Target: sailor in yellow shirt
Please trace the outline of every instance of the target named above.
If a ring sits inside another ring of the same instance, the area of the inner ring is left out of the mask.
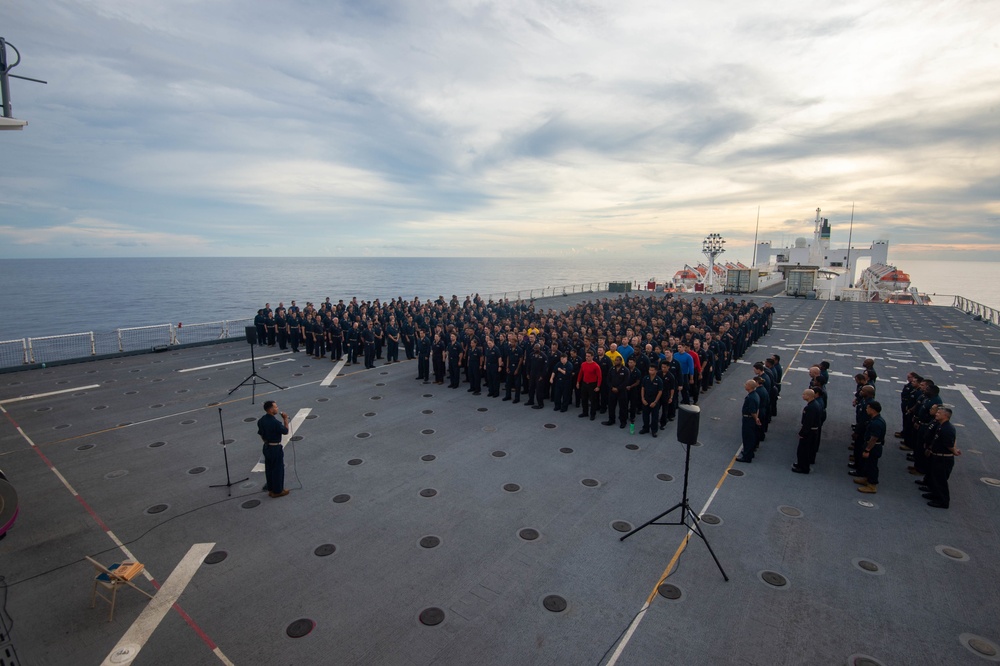
[[[616,359],[621,359],[624,366],[624,359],[621,354],[617,350],[617,346],[615,343],[611,343],[609,351],[605,352],[605,356],[609,358],[612,364],[612,368],[616,366]]]

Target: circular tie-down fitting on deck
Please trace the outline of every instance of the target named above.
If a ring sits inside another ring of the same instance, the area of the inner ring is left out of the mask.
[[[856,500],[857,504],[862,507],[869,509],[877,509],[878,507],[877,503],[869,500]]]
[[[365,417],[373,417],[377,415],[377,413],[375,412],[367,412],[362,415]]]
[[[286,630],[287,636],[291,638],[300,638],[306,636],[317,626],[313,620],[305,618],[301,618],[289,624]]]
[[[699,518],[700,522],[702,522],[708,525],[719,525],[723,522],[721,518],[713,514],[709,513],[703,513]]]
[[[318,415],[314,413],[311,413],[305,417],[305,419],[310,420],[312,420],[318,418]]]
[[[633,527],[629,522],[625,521],[615,521],[611,523],[611,528],[618,532],[628,532],[632,531]]]
[[[769,586],[778,589],[784,590],[790,587],[788,579],[782,575],[773,571],[766,570],[758,572],[758,578]]]
[[[798,508],[786,505],[780,505],[778,508],[779,513],[787,517],[796,518],[800,518],[804,515],[802,511]]]
[[[485,432],[496,432],[497,428],[495,426],[489,425],[488,426],[484,426],[482,430]]]
[[[183,425],[191,425],[196,423],[197,421],[194,419],[186,419],[188,420],[181,421],[180,424]]]
[[[878,563],[866,558],[854,558],[852,561],[852,565],[864,572],[873,575],[881,575],[885,573],[884,567]]]
[[[338,494],[333,497],[332,500],[333,503],[344,503],[348,502],[352,497],[348,494]]]
[[[103,477],[109,480],[119,478],[124,476],[128,474],[128,470],[117,470],[110,472]]]
[[[47,406],[43,406],[35,409],[36,412],[46,412],[51,410],[52,408]]]
[[[79,451],[85,451],[93,448],[96,446],[93,444],[84,444],[79,446],[74,450]]]
[[[570,454],[574,452],[575,451],[571,448],[567,447],[563,447],[559,449],[560,452],[564,454]]]
[[[518,537],[526,541],[532,541],[537,540],[540,536],[540,532],[533,528],[524,528],[518,531]]]
[[[204,563],[209,565],[214,564],[220,563],[228,557],[227,551],[220,550],[209,553],[205,558]]]
[[[346,462],[350,466],[357,466],[363,464],[364,461],[361,459],[354,458],[356,459],[351,459]]]
[[[484,407],[479,407],[481,408],[477,408],[477,412],[487,412],[489,411],[488,408]]]
[[[662,473],[656,474],[656,479],[666,482],[670,482],[674,480],[674,476],[673,478],[670,474]]]
[[[245,502],[241,504],[241,507],[245,509],[250,509],[255,508],[261,504],[261,501],[257,499],[253,499]]]
[[[382,396],[376,395],[374,396],[370,396],[369,400],[381,400],[382,398]]]
[[[440,545],[441,541],[439,537],[432,535],[428,535],[421,538],[419,542],[420,547],[427,549],[432,549]]]
[[[507,454],[506,452],[501,450],[491,452],[491,456],[495,458],[502,458],[506,456]]]
[[[998,479],[987,477],[982,477],[980,480],[985,484],[994,487],[1000,488],[1000,479]]]
[[[140,392],[134,390],[130,390],[123,393],[123,395],[129,395],[127,396],[139,394],[138,393]]]
[[[248,423],[254,422],[258,420],[254,417],[247,417],[243,419],[243,422]]]
[[[186,472],[190,475],[196,475],[204,473],[208,469],[202,466],[198,466],[190,469]]]
[[[948,559],[955,561],[966,562],[970,560],[970,558],[968,554],[956,548],[945,545],[935,546],[935,551]]]
[[[590,478],[586,478],[581,480],[581,484],[587,487],[597,487],[601,484],[598,480]]]
[[[428,415],[433,414],[433,410],[427,409],[421,411],[421,414]]]
[[[627,450],[639,450],[640,447],[638,445],[629,443],[631,444],[624,445]]]
[[[445,613],[441,608],[435,607],[429,607],[421,611],[418,617],[420,623],[426,626],[435,626],[442,623],[445,618]]]
[[[95,411],[107,409],[107,405],[97,405],[92,408],[92,410],[96,410]]]
[[[387,375],[390,373],[387,371],[382,371],[378,374],[383,375]]]
[[[60,430],[65,429],[71,427],[70,424],[60,424],[53,427],[54,430]]]
[[[989,661],[1000,662],[1000,647],[993,641],[984,637],[969,633],[964,633],[959,636],[959,642],[977,656]]]
[[[164,404],[160,403],[156,403],[149,406],[150,409],[158,409],[164,407]]]
[[[871,656],[860,654],[853,654],[848,657],[847,662],[847,666],[885,666],[885,664]]]
[[[424,429],[420,431],[422,435],[431,435],[435,433],[435,430],[431,429]]]
[[[657,588],[657,592],[660,596],[669,600],[678,600],[682,597],[682,592],[680,588],[672,584],[666,583],[662,583]]]
[[[510,493],[515,493],[521,490],[521,486],[515,483],[507,483],[502,486],[503,490]]]
[[[144,512],[148,515],[153,515],[161,513],[165,511],[170,508],[170,504],[156,504],[147,508]]]
[[[542,606],[547,610],[551,612],[558,613],[565,611],[568,606],[566,599],[558,595],[547,595],[542,600]]]
[[[156,442],[149,443],[148,448],[158,448],[163,446],[167,443],[163,441],[156,441]]]
[[[372,433],[366,432],[360,432],[355,435],[355,438],[361,439],[365,439],[370,437]]]
[[[332,554],[336,551],[336,546],[333,544],[328,543],[317,546],[314,550],[314,555],[319,557],[323,557],[328,556]]]
[[[433,397],[433,394],[422,394],[422,397],[426,398],[430,398]]]
[[[324,403],[330,400],[328,399],[330,398],[322,397],[321,397],[316,400],[319,403]]]
[[[298,435],[293,435],[290,439],[291,443],[292,442],[302,441],[303,437],[304,436]],[[233,440],[226,440],[228,444],[229,443],[233,443]]]
[[[543,428],[548,429],[555,429],[559,426],[557,424],[549,423],[545,423],[544,425],[543,423]]]
[[[430,462],[435,460],[436,456],[432,454],[428,454],[421,456],[420,460],[426,462]]]
[[[200,381],[207,381],[211,380],[211,377],[201,377],[197,380]]]
[[[431,498],[437,495],[438,491],[432,488],[425,488],[420,491],[419,494],[422,497],[427,498]]]
[[[733,468],[731,468],[726,470],[727,474],[738,477],[744,476],[744,472],[741,470]]]
[[[376,387],[383,387],[387,384],[381,382],[373,384]]]

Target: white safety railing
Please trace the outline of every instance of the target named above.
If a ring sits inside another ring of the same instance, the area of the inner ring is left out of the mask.
[[[607,291],[610,283],[606,281],[602,282],[583,283],[570,285],[554,286],[494,293],[481,296],[485,301],[516,300],[536,299],[540,298]],[[629,280],[624,282],[635,283]]]
[[[228,322],[224,321],[217,321],[215,322],[200,323],[185,325],[179,325],[173,329],[174,338],[176,344],[189,344],[210,341],[227,338]]]
[[[95,337],[93,332],[85,332],[62,335],[28,338],[28,363],[45,363],[72,358],[84,357],[96,354],[95,343]]]
[[[28,363],[27,340],[22,338],[18,340],[0,341],[0,367],[7,367],[16,366]]]
[[[155,347],[176,344],[172,325],[168,324],[137,327],[120,328],[116,330],[119,352],[127,352],[145,350]]]
[[[965,298],[958,295],[954,296],[953,306],[980,320],[989,322],[994,325],[1000,325],[1000,311],[993,308]]]

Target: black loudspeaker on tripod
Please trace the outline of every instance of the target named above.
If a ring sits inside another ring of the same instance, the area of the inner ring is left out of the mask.
[[[700,520],[698,516],[690,507],[688,496],[688,488],[691,447],[697,444],[700,416],[700,407],[692,405],[680,405],[678,412],[677,429],[677,440],[686,446],[685,463],[682,500],[667,510],[621,537],[620,542],[649,525],[682,525],[688,527],[689,531],[703,540],[725,581],[729,580],[703,532],[700,527]],[[674,522],[658,522],[661,518],[678,509],[682,510],[678,520]]]
[[[271,385],[283,391],[285,387],[280,386],[263,377],[256,372],[254,350],[258,339],[256,326],[246,326],[245,331],[246,339],[250,346],[251,354],[252,371],[250,375],[239,384],[229,391],[229,396],[241,387],[249,383],[252,387],[252,403],[254,405],[257,380]]]

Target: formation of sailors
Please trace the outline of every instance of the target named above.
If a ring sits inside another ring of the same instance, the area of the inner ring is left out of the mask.
[[[407,359],[417,359],[417,380],[457,389],[467,382],[469,393],[495,398],[504,393],[502,400],[542,409],[550,399],[553,411],[567,412],[571,405],[581,410],[579,417],[592,419],[605,414],[604,425],[634,428],[636,417],[641,417],[641,433],[653,436],[675,418],[679,403],[695,404],[724,374],[770,326],[774,310],[771,304],[711,298],[680,299],[671,294],[623,296],[579,303],[565,311],[537,311],[533,301],[484,301],[478,294],[464,299],[407,300],[333,302],[328,298],[318,307],[280,304],[272,311],[268,303],[255,316],[259,344],[297,351],[302,347],[314,358],[347,359],[345,366],[361,362],[369,369],[385,355],[385,365],[399,360],[400,344]]]
[[[907,453],[909,474],[921,477],[915,481],[928,505],[937,508],[950,507],[949,478],[954,466],[954,458],[962,454],[956,444],[956,430],[951,421],[952,407],[942,404],[939,387],[931,380],[911,371],[901,392],[902,430],[894,434],[902,441],[899,448]],[[883,454],[887,430],[882,404],[876,398],[877,373],[874,359],[863,360],[862,371],[855,375],[854,409],[856,418],[852,428],[848,469],[861,493],[876,494],[880,479],[879,463]],[[764,440],[771,417],[776,416],[776,399],[780,391],[782,370],[779,356],[754,364],[755,377],[745,382],[746,394],[741,411],[743,448],[736,462],[751,463],[760,443]],[[809,368],[809,385],[802,395],[805,405],[802,412],[793,473],[808,474],[816,461],[826,417],[830,363],[823,361]]]
[[[953,411],[951,406],[943,404],[938,386],[929,378],[921,377],[916,371],[907,374],[907,382],[900,393],[903,429],[894,435],[902,441],[899,448],[907,452],[907,460],[913,463],[907,467],[910,474],[921,477],[915,481],[929,507],[948,509],[950,505],[949,479],[954,466],[954,458],[962,454],[957,445],[957,432],[951,421]]]

